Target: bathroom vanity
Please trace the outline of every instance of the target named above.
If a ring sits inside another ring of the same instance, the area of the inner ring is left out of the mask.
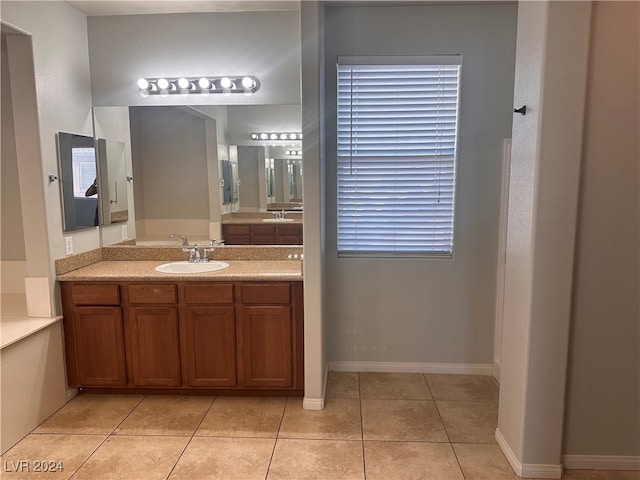
[[[61,285],[68,378],[69,385],[93,392],[131,392],[301,396],[303,392],[303,290],[301,266],[299,261],[226,260],[230,266],[225,270],[194,274],[165,274],[154,269],[163,261],[100,261],[58,276]]]

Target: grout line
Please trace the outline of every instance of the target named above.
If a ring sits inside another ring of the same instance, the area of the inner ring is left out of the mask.
[[[180,453],[173,466],[165,478],[165,480],[169,478],[175,469],[177,465],[181,459],[184,453],[194,438],[195,434],[207,415],[211,409],[217,397],[214,397],[211,403],[202,417],[200,421],[189,438],[184,447]]]
[[[360,411],[361,435],[361,444],[362,454],[363,470],[364,480],[366,480],[367,475],[366,462],[365,448],[364,437],[364,425],[362,409],[362,397],[361,390],[360,373],[357,373],[358,385],[358,396]]]
[[[284,407],[278,427],[274,441],[272,450],[267,469],[265,476],[265,480],[268,478],[271,466],[275,452],[275,449],[279,439],[280,431],[286,411],[289,400],[289,398],[285,398],[285,403]]]
[[[95,448],[76,469],[68,479],[68,480],[72,479],[89,460],[106,442],[110,437],[112,437],[115,431],[133,412],[144,400],[148,396],[143,395],[139,402],[134,406],[121,422],[118,423],[110,433],[106,435],[102,442]]]

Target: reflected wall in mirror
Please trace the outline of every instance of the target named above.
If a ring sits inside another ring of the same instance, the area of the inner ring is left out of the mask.
[[[98,202],[97,169],[96,151],[93,137],[61,132],[57,133],[59,176],[61,191],[64,232],[72,231],[94,227],[99,224]]]
[[[99,200],[101,225],[124,222],[128,221],[128,193],[127,185],[128,177],[126,173],[125,154],[125,143],[112,140],[100,138],[97,140],[98,154],[99,176],[100,193]]]
[[[300,142],[280,141],[257,142],[250,137],[253,131],[301,131],[300,105],[240,106],[222,106],[165,106],[129,107],[129,114],[133,184],[133,200],[137,243],[146,242],[150,244],[166,243],[169,233],[180,233],[186,235],[191,243],[222,238],[222,222],[233,213],[265,213],[273,208],[302,210],[301,181],[298,196],[290,197],[290,179],[285,149],[301,149]]]

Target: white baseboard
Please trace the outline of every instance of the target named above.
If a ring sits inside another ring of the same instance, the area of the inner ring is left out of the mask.
[[[323,375],[323,385],[322,398],[314,398],[304,397],[303,402],[303,409],[308,410],[323,410],[325,405],[325,401],[328,382],[328,377],[329,367],[326,363]]]
[[[66,390],[65,398],[66,402],[67,402],[71,401],[74,397],[78,395],[78,389],[73,387],[68,387]]]
[[[474,364],[452,363],[428,363],[406,362],[366,362],[346,361],[344,362],[329,362],[328,365],[330,371],[361,372],[380,372],[403,373],[429,373],[452,374],[493,375],[493,368],[492,364]]]
[[[492,375],[497,382],[500,383],[501,366],[501,362],[500,362],[496,360],[493,365],[493,370]]]
[[[620,456],[598,455],[563,455],[562,459],[565,469],[603,470],[617,470],[640,471],[640,456]]]
[[[519,477],[526,478],[536,478],[541,479],[545,478],[554,479],[560,479],[562,476],[562,465],[542,464],[522,464],[514,453],[499,429],[496,429],[495,436],[496,441],[514,471]]]
[[[305,397],[303,400],[303,409],[308,410],[323,410],[324,408],[324,402],[325,404],[324,398],[313,398]]]

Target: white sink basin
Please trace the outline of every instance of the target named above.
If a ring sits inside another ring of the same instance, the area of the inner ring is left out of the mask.
[[[289,218],[285,218],[281,219],[275,218],[267,218],[262,220],[263,222],[274,223],[280,223],[293,222],[294,220],[295,219]]]
[[[221,270],[227,268],[229,264],[225,262],[217,261],[213,261],[197,263],[190,263],[187,261],[177,261],[174,262],[163,264],[156,267],[155,270],[162,273],[174,274],[197,273],[211,272]]]

